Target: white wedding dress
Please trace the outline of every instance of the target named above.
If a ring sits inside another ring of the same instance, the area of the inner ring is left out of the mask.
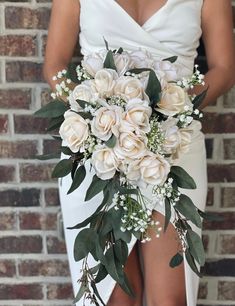
[[[81,54],[85,55],[105,48],[103,37],[107,40],[111,49],[122,47],[125,50],[136,50],[140,47],[147,49],[156,59],[165,58],[176,55],[180,66],[180,72],[182,77],[191,75],[194,64],[194,60],[197,55],[196,50],[199,44],[199,39],[201,35],[201,11],[204,0],[169,0],[141,26],[114,0],[80,0],[81,9],[80,14],[80,37]],[[74,291],[75,295],[80,287],[77,281],[81,276],[81,262],[74,262],[73,253],[74,240],[79,230],[68,230],[67,227],[74,225],[88,217],[97,207],[101,201],[102,195],[100,194],[88,202],[84,202],[85,193],[91,181],[92,175],[88,175],[80,187],[71,194],[67,196],[67,192],[71,184],[71,177],[69,175],[59,180],[60,198],[64,224],[66,243]],[[202,210],[205,208],[207,189],[206,155],[205,150],[205,141],[204,136],[199,127],[195,131],[189,151],[180,157],[178,164],[182,166],[194,179],[197,185],[197,189],[184,191],[184,193],[190,196],[196,206]],[[187,306],[195,306],[197,298],[199,279],[184,260]],[[112,278],[108,276],[102,282],[98,284],[98,289],[103,300],[106,304],[116,283]],[[164,214],[164,207],[156,202],[154,209]],[[129,245],[129,253],[137,240],[134,237]],[[84,304],[81,299],[76,305],[81,306]],[[202,231],[192,226],[200,235]],[[91,267],[95,263],[90,259]],[[68,158],[62,154],[61,158]],[[88,300],[86,305],[90,305]]]

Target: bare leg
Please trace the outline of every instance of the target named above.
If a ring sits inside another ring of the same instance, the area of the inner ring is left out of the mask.
[[[142,278],[142,274],[140,266],[138,251],[137,244],[133,247],[133,248],[127,260],[126,266],[125,267],[125,271],[132,287],[136,295],[134,299],[127,294],[122,290],[118,284],[115,287],[107,304],[107,306],[142,306],[143,283]]]
[[[186,306],[186,298],[184,274],[184,268],[183,261],[178,267],[172,268],[169,266],[169,262],[173,255],[180,249],[179,240],[177,239],[178,235],[173,225],[170,223],[166,232],[162,231],[159,238],[156,238],[155,232],[152,230],[148,230],[152,240],[141,245],[141,249],[143,257],[144,267],[146,298],[148,306]],[[154,210],[153,214],[154,220],[160,221],[161,225],[164,226],[164,221],[165,217],[160,213]]]

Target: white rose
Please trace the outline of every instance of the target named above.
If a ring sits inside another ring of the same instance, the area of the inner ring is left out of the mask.
[[[111,96],[113,95],[114,87],[116,83],[116,79],[118,78],[118,75],[116,71],[112,69],[100,69],[95,75],[94,81],[95,83],[96,89],[99,93],[100,97],[104,97]]]
[[[158,107],[155,109],[159,112],[164,114],[168,116],[173,116],[177,114],[185,111],[185,107],[186,105],[190,107],[192,103],[190,101],[187,92],[179,86],[178,86],[174,84],[168,84],[166,88],[163,89],[161,96],[160,102],[156,103]]]
[[[181,135],[178,127],[177,126],[178,119],[170,117],[165,121],[163,122],[161,126],[163,131],[165,140],[164,141],[163,145],[164,153],[169,154],[171,154],[175,152],[179,145],[181,141]]]
[[[124,120],[134,125],[137,125],[140,129],[146,133],[150,132],[150,128],[149,119],[152,113],[152,109],[149,105],[148,101],[145,101],[138,98],[134,98],[134,99],[129,100],[126,106],[126,111],[124,115]]]
[[[134,67],[134,64],[128,52],[123,51],[121,54],[119,53],[114,54],[114,62],[117,69],[118,74],[120,75],[124,75],[125,72],[130,69]]]
[[[134,51],[133,51],[130,53],[132,60],[134,63],[135,68],[143,68],[143,67],[147,68],[151,68],[154,62],[154,60],[151,54],[151,53],[144,49],[139,48],[141,49]]]
[[[157,75],[160,75],[160,77],[165,79],[165,80],[169,82],[170,81],[175,81],[177,80],[179,75],[177,65],[168,61],[164,61],[162,60],[160,61],[156,61],[154,64],[154,69]]]
[[[76,86],[73,90],[69,97],[69,102],[71,109],[72,109],[76,111],[81,111],[83,110],[76,100],[81,100],[86,101],[90,103],[94,102],[94,101],[97,97],[97,95],[94,89],[95,89],[92,83],[84,81],[83,83]]]
[[[139,80],[130,76],[123,76],[118,79],[114,88],[114,93],[115,95],[119,95],[125,99],[141,98],[139,99],[141,99],[145,97],[144,92],[144,88],[142,82]]]
[[[96,72],[102,69],[103,67],[103,62],[104,60],[102,54],[98,53],[91,53],[93,54],[85,55],[82,61],[81,62],[82,67],[93,77],[95,76]]]
[[[130,163],[127,172],[127,179],[141,188],[145,188],[149,185],[161,185],[165,182],[170,171],[170,164],[165,158],[158,154],[155,154],[151,152],[146,152],[148,153],[139,160],[135,160]]]
[[[113,134],[118,135],[118,129],[122,115],[122,108],[114,105],[115,106],[101,107],[94,113],[94,117],[91,123],[91,128],[92,132],[94,135],[102,140],[107,141],[110,137]]]
[[[79,115],[69,110],[67,111],[66,111],[64,115],[65,119],[61,126],[60,127],[59,132],[61,136],[62,139],[66,141],[68,146],[71,150],[71,151],[75,153],[79,151],[79,150],[83,145],[89,135],[89,128],[87,122]]]
[[[141,134],[137,134],[130,130],[126,130],[128,131],[121,132],[118,137],[117,142],[114,148],[114,151],[118,158],[121,160],[125,159],[128,160],[134,159],[142,157],[145,153],[146,151],[147,139],[145,135]]]
[[[116,157],[112,149],[107,147],[103,147],[93,152],[91,160],[91,162],[94,168],[95,168],[96,174],[99,178],[105,180],[110,179],[115,175],[116,171],[118,168],[118,162]]]

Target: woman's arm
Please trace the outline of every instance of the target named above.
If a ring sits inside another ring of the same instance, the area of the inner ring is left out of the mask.
[[[233,31],[231,0],[204,0],[202,11],[202,37],[205,47],[208,66],[208,71],[205,76],[206,85],[209,85],[209,89],[207,93],[207,96],[200,108],[203,108],[230,89],[235,83],[235,55]]]
[[[79,0],[53,0],[51,16],[49,28],[43,72],[45,80],[48,82],[52,89],[54,89],[56,82],[52,81],[52,77],[59,71],[66,68],[72,57],[77,40],[78,39],[79,27],[80,7]]]

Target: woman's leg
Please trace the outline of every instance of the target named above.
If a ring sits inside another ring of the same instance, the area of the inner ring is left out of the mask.
[[[142,306],[143,286],[142,274],[139,259],[138,251],[138,247],[137,243],[136,243],[128,257],[127,262],[124,269],[129,280],[132,288],[136,295],[135,299],[129,296],[129,295],[124,292],[118,284],[115,287],[107,304],[107,306]]]
[[[186,306],[186,297],[184,273],[184,268],[183,261],[178,267],[172,268],[168,265],[171,259],[176,253],[181,248],[177,233],[173,225],[170,222],[165,233],[162,231],[159,238],[156,238],[156,234],[153,230],[149,230],[151,241],[141,244],[141,250],[143,258],[144,268],[144,278],[147,306]],[[160,213],[156,211],[153,211],[154,220],[158,220],[163,226],[165,217]]]

